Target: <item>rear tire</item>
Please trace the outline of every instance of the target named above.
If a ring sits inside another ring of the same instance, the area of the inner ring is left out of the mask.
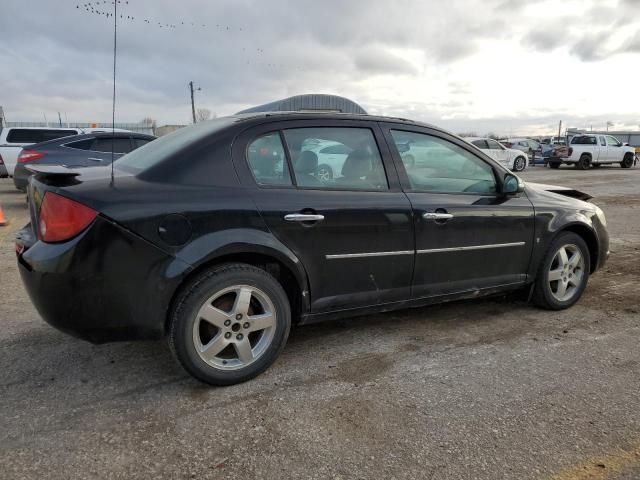
[[[580,170],[585,170],[590,168],[591,164],[591,158],[589,155],[583,154],[575,165],[576,168]]]
[[[276,279],[265,271],[247,264],[228,264],[205,271],[184,287],[177,298],[170,320],[169,331],[169,345],[176,358],[188,373],[199,380],[212,385],[231,385],[254,378],[268,368],[278,357],[285,345],[290,331],[291,319],[289,300],[282,287]]]
[[[632,167],[634,162],[634,158],[633,154],[629,153],[626,153],[623,160],[620,164],[622,168],[630,168]]]
[[[535,304],[542,308],[552,310],[560,310],[568,308],[575,304],[581,297],[587,285],[590,271],[590,256],[588,248],[583,238],[572,232],[563,232],[551,244],[537,272],[532,299]]]

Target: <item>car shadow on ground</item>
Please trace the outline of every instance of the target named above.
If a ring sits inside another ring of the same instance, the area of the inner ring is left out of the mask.
[[[3,371],[0,390],[11,389],[15,395],[22,389],[29,391],[38,386],[38,392],[45,396],[63,387],[78,390],[83,397],[102,397],[147,390],[175,383],[180,384],[180,390],[202,390],[203,385],[186,374],[174,359],[165,341],[127,342],[97,345],[73,338],[44,324],[0,341],[0,364],[11,366]],[[348,361],[354,350],[388,348],[388,345],[367,346],[371,338],[383,338],[385,343],[408,345],[414,350],[422,348],[445,348],[453,344],[461,346],[494,341],[527,333],[528,325],[521,312],[534,308],[506,296],[482,300],[457,302],[421,308],[327,322],[294,328],[281,358],[271,369],[272,377],[286,373],[287,369],[314,358],[321,358],[328,347],[332,351],[333,359]],[[502,323],[516,309],[520,320],[513,322],[513,328],[506,332]]]

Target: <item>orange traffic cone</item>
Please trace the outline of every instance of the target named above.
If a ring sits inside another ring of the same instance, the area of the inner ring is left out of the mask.
[[[0,226],[4,226],[8,224],[8,223],[5,217],[2,207],[0,205]]]

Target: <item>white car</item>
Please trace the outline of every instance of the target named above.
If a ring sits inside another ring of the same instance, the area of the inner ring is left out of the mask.
[[[19,155],[23,148],[38,143],[63,137],[72,136],[86,133],[111,131],[111,129],[99,128],[78,128],[74,127],[66,128],[42,127],[4,127],[0,129],[0,157],[3,161],[9,176],[13,176],[14,171]],[[119,129],[115,129],[115,131],[126,131]]]
[[[495,140],[489,138],[471,137],[467,137],[465,140],[480,149],[486,154],[505,167],[516,172],[520,172],[526,169],[529,163],[528,160],[528,156],[520,150],[508,148],[501,144]]]
[[[342,176],[342,168],[348,155],[352,152],[351,148],[339,142],[323,140],[318,140],[315,142],[306,142],[302,147],[301,151],[312,151],[318,156],[318,165],[316,177],[323,182],[327,182]]]
[[[603,134],[581,134],[573,137],[570,142],[569,157],[562,159],[562,162],[551,162],[549,167],[558,168],[561,163],[572,164],[577,168],[583,170],[587,169],[592,166],[597,167],[604,164],[619,164],[623,168],[632,168],[635,158],[635,149],[622,143],[614,136]]]

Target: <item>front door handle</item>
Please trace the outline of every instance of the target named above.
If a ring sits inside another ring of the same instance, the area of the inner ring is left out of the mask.
[[[423,214],[423,218],[427,220],[433,220],[437,221],[448,220],[452,219],[454,216],[453,214],[445,213],[440,213],[428,212]]]
[[[88,160],[96,162],[102,162],[103,160],[104,159],[92,157],[89,157]]]
[[[324,215],[316,214],[309,214],[294,213],[285,215],[284,220],[292,222],[316,222],[324,220]]]

